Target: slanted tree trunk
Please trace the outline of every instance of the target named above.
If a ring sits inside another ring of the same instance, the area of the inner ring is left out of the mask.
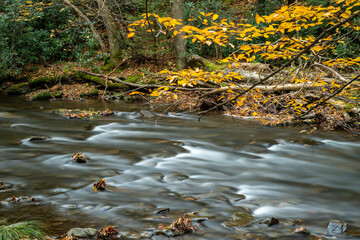
[[[186,51],[185,40],[181,37],[185,34],[181,33],[178,33],[174,38],[174,47],[176,52],[177,58],[177,64],[179,68],[184,68],[186,63]],[[179,19],[183,20],[183,8],[182,10],[183,1],[181,0],[171,0],[171,13],[173,18],[175,19]],[[180,27],[178,25],[177,29],[179,32]]]
[[[119,42],[117,38],[117,36],[118,30],[115,22],[107,5],[104,0],[97,0],[98,5],[100,13],[102,17],[104,24],[105,25],[108,38],[109,45],[110,51],[110,60],[112,64],[116,64],[121,58],[121,50]]]
[[[74,5],[68,0],[63,0],[64,4],[65,4],[71,7],[80,17],[84,19],[87,24],[89,24],[90,27],[95,37],[99,42],[101,49],[102,53],[107,53],[107,49],[101,37],[101,36],[89,18],[78,8]]]

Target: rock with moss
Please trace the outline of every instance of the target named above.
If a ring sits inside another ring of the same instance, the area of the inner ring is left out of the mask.
[[[44,78],[40,78],[34,79],[29,81],[28,84],[32,89],[36,88],[40,88],[47,87],[55,83],[56,81],[56,79],[54,78],[42,77]]]
[[[8,88],[7,89],[6,91],[8,94],[15,95],[25,94],[31,92],[31,88],[30,87],[27,83],[18,83],[20,84],[15,84]]]
[[[34,95],[31,99],[32,100],[48,100],[52,98],[52,96],[50,92],[46,91],[43,91],[39,93]]]

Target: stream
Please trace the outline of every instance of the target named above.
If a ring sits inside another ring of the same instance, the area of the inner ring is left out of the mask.
[[[359,239],[360,217],[360,138],[344,132],[324,132],[313,135],[299,132],[305,128],[264,127],[255,122],[236,119],[227,116],[209,115],[198,121],[197,115],[193,114],[154,111],[150,106],[142,104],[106,103],[96,100],[76,101],[38,101],[28,102],[18,97],[0,96],[0,179],[7,189],[0,191],[0,221],[6,219],[10,220],[36,218],[43,220],[48,227],[50,236],[60,236],[73,227],[93,227],[98,229],[110,225],[117,226],[118,232],[138,237],[146,230],[168,225],[185,213],[194,212],[204,221],[194,221],[196,232],[174,238],[190,240],[214,239],[293,239],[295,228],[304,225],[313,235],[334,239]],[[115,115],[89,120],[67,119],[53,112],[58,108],[85,109],[92,108],[102,110],[108,108],[114,111]],[[327,224],[333,219],[346,221],[348,230],[357,231],[332,236],[327,233]],[[255,218],[240,226],[230,227],[225,224],[239,211]],[[89,162],[81,164],[72,162],[72,154],[82,152],[89,158]],[[93,184],[104,178],[107,185],[107,191],[93,191]],[[281,223],[270,227],[258,222],[269,217],[276,217]],[[33,136],[48,136],[45,141],[35,142],[28,141]],[[9,202],[12,196],[23,197],[22,201],[14,203]],[[156,214],[160,209],[170,209],[164,214]],[[25,201],[27,196],[35,197],[36,201]]]

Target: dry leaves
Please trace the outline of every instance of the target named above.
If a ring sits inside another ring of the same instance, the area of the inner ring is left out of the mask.
[[[105,239],[111,239],[116,236],[118,235],[118,233],[117,229],[111,226],[109,226],[100,230],[99,231],[97,235],[98,238]]]
[[[99,190],[100,191],[102,191],[106,189],[106,184],[104,179],[101,179],[100,181],[94,184],[93,190],[96,192]]]

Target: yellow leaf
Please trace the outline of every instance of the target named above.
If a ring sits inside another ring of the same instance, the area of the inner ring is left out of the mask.
[[[134,36],[136,34],[134,32],[130,32],[127,36],[127,38],[130,38]]]
[[[212,18],[213,18],[214,22],[219,16],[218,14],[214,14]]]
[[[260,16],[258,15],[260,14],[256,14],[255,19],[257,24],[259,24],[261,22],[265,22],[264,18]]]

